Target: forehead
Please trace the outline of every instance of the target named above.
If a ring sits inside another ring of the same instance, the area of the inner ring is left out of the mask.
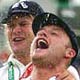
[[[58,26],[52,25],[47,25],[49,26],[45,26],[40,29],[44,29],[52,31],[60,31],[66,33],[63,28],[62,28]]]
[[[45,30],[49,32],[55,32],[61,35],[67,35],[65,36],[69,37],[67,33],[66,33],[64,29],[59,26],[52,25],[48,25],[43,27],[39,30]]]
[[[8,21],[8,23],[18,20],[22,19],[21,20],[31,19],[35,18],[31,15],[29,14],[26,15],[22,14],[15,14],[17,15],[12,15]]]
[[[67,41],[67,39],[70,40],[68,34],[66,33],[64,29],[58,26],[52,25],[47,25],[49,26],[45,26],[41,29],[44,30],[45,30],[49,32],[49,33],[54,32],[58,35],[60,36],[64,36],[64,39],[65,37]]]

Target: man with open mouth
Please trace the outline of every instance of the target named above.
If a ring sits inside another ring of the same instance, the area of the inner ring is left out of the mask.
[[[30,53],[31,59],[33,66],[32,72],[30,76],[26,79],[24,80],[80,80],[78,73],[76,72],[73,66],[70,65],[74,62],[74,61],[78,53],[78,45],[75,33],[71,29],[67,24],[58,17],[55,15],[51,13],[43,13],[43,14],[36,16],[34,20],[32,25],[33,31],[36,36],[33,41],[31,45],[31,48]],[[70,75],[69,72],[73,73],[71,74],[75,73],[74,75]],[[64,74],[62,77],[61,75],[64,73]],[[73,67],[71,68],[68,67]],[[76,74],[78,75],[75,75]],[[68,77],[69,76],[71,77]],[[73,77],[74,76],[76,77]]]

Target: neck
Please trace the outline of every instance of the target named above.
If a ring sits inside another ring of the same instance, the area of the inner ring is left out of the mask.
[[[15,55],[14,53],[14,58],[21,62],[22,64],[26,66],[30,61],[30,56],[22,55]]]
[[[39,68],[34,65],[33,66],[33,70],[31,76],[32,80],[48,80],[52,77],[54,76],[57,77],[61,74],[63,73],[61,72],[63,72],[67,69],[63,66],[60,66],[52,68],[46,68],[42,69],[44,68]]]

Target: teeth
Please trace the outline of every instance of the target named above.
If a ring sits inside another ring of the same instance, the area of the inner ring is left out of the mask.
[[[20,41],[24,40],[24,38],[14,38],[13,41]]]
[[[49,48],[48,47],[48,45],[46,41],[42,39],[38,40],[38,42],[37,47],[43,49]]]
[[[47,44],[46,41],[42,40],[39,40],[38,43],[39,45],[42,41],[44,44]]]
[[[15,40],[22,40],[20,38],[16,38]]]

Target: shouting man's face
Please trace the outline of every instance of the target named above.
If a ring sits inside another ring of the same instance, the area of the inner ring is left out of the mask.
[[[41,66],[50,66],[48,65],[55,66],[59,64],[59,63],[63,61],[66,56],[66,52],[70,45],[71,46],[70,44],[69,46],[70,41],[69,38],[62,28],[54,26],[55,25],[48,25],[50,26],[46,26],[39,30],[34,40],[33,41],[32,45],[31,46],[31,56],[33,63],[38,65]]]

